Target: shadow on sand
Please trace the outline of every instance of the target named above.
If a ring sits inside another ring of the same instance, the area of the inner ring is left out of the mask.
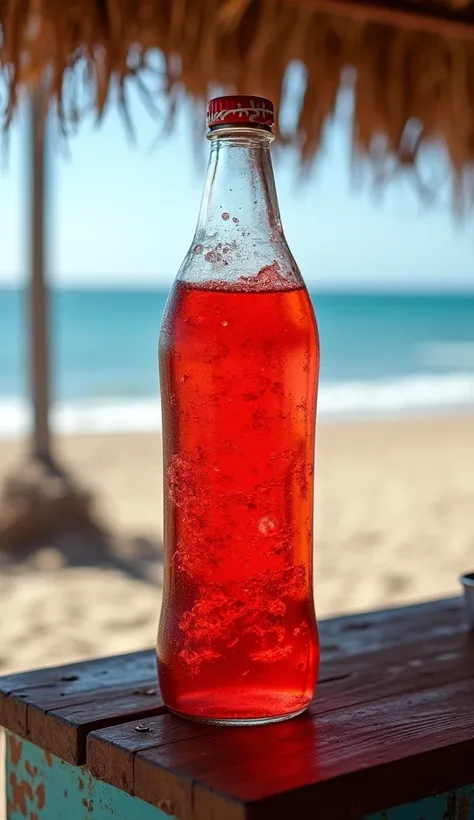
[[[58,534],[44,541],[32,540],[27,543],[0,550],[0,572],[21,572],[22,568],[35,568],[39,570],[90,567],[112,569],[122,572],[135,580],[153,584],[161,584],[161,577],[163,558],[163,547],[160,540],[141,535],[131,536],[122,535],[99,526]]]

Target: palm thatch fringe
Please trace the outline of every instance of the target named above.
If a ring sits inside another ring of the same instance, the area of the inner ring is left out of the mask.
[[[443,142],[449,152],[453,173],[455,201],[462,205],[474,197],[474,42],[472,37],[445,35],[375,22],[359,14],[355,20],[338,13],[318,10],[318,0],[0,0],[0,25],[3,30],[2,67],[6,79],[5,124],[10,124],[22,84],[38,81],[48,69],[51,101],[65,127],[82,117],[82,91],[85,87],[99,116],[103,113],[112,87],[116,86],[123,109],[127,112],[127,81],[133,79],[150,106],[162,99],[166,108],[166,122],[170,122],[183,87],[201,110],[208,95],[217,88],[267,95],[279,106],[285,98],[284,78],[288,64],[296,60],[305,68],[306,86],[293,130],[284,136],[296,144],[303,162],[311,160],[319,148],[325,122],[333,113],[341,84],[348,83],[354,87],[353,149],[355,158],[368,158],[382,180],[386,180],[391,159],[404,167],[415,166],[422,144]],[[453,0],[445,4],[455,13],[474,16],[474,3],[469,0]],[[164,70],[158,72],[152,55],[156,48],[164,54]],[[412,0],[413,6],[422,6],[425,0]]]

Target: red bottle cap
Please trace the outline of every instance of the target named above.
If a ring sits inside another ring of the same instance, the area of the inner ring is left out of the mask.
[[[274,125],[274,107],[272,102],[266,98],[249,95],[231,95],[214,98],[209,101],[207,109],[207,126],[211,128],[220,125],[261,125],[270,128]]]

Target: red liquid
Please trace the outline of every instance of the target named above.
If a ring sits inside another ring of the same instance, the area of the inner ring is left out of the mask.
[[[318,639],[312,596],[312,546],[313,464],[319,347],[313,310],[306,288],[259,291],[243,280],[232,287],[221,283],[194,286],[180,282],[174,287],[161,333],[160,358],[163,411],[165,519],[165,595],[158,642],[160,684],[165,703],[176,712],[202,720],[254,722],[290,716],[304,709],[313,697],[319,659]]]

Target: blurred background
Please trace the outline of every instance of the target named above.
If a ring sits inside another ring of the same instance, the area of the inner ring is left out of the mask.
[[[207,152],[204,118],[182,93],[171,138],[164,137],[133,85],[127,103],[136,138],[132,141],[116,104],[110,104],[99,126],[92,112],[65,141],[52,115],[47,121],[40,161],[34,135],[41,127],[25,94],[11,127],[0,175],[0,455],[0,673],[141,648],[154,643],[161,598],[162,525],[160,403],[157,370],[157,337],[168,290],[192,238],[202,190]],[[474,569],[474,233],[472,219],[455,217],[452,206],[450,158],[441,141],[428,147],[418,168],[398,168],[377,189],[371,173],[352,162],[354,97],[348,88],[339,92],[333,114],[325,119],[319,153],[302,174],[298,147],[277,145],[273,156],[284,230],[310,290],[320,326],[322,355],[316,464],[315,594],[319,617],[457,593],[459,572]],[[41,322],[32,341],[32,315],[41,303],[41,275],[49,291],[47,333],[50,361],[50,441],[40,411],[33,440],[32,396],[47,410],[47,397],[31,371],[45,366]],[[293,120],[306,79],[301,64],[288,65],[282,122]],[[44,265],[38,264],[38,215],[31,210],[40,183],[44,208]],[[34,157],[45,173],[34,186]]]

